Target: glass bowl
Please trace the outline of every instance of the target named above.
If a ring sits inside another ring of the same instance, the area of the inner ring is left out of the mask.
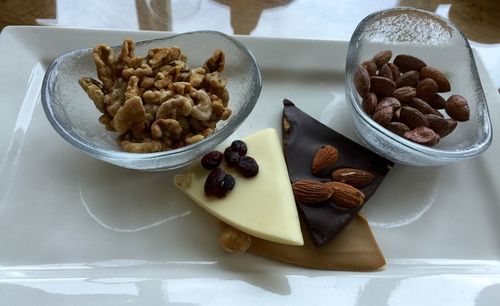
[[[381,155],[397,163],[418,166],[436,166],[474,157],[486,150],[492,141],[492,129],[487,104],[478,73],[472,50],[466,38],[454,24],[432,13],[412,8],[395,8],[374,13],[363,19],[354,31],[348,47],[346,63],[346,95],[352,120],[358,135],[369,148]],[[372,58],[377,52],[388,49],[393,52],[393,58],[398,54],[408,54],[420,58],[430,66],[436,67],[446,74],[451,84],[451,92],[441,94],[446,98],[452,94],[459,94],[467,99],[470,109],[470,121],[459,122],[457,128],[433,147],[429,147],[417,144],[395,134],[378,124],[362,110],[362,99],[356,91],[353,79],[354,71],[359,64]]]
[[[251,53],[244,45],[233,38],[215,31],[196,31],[159,39],[137,42],[135,52],[139,56],[145,55],[150,48],[177,46],[187,55],[189,67],[201,67],[217,48],[224,50],[226,66],[223,73],[228,79],[226,87],[230,95],[229,106],[233,111],[228,120],[219,122],[214,133],[199,142],[175,150],[152,153],[130,153],[121,151],[116,140],[118,136],[115,132],[108,132],[98,119],[101,114],[77,82],[82,75],[96,78],[96,69],[92,56],[92,48],[72,51],[62,55],[53,62],[46,73],[42,87],[42,103],[47,117],[55,130],[69,143],[93,157],[125,168],[145,170],[162,170],[179,168],[192,162],[225,140],[248,116],[254,107],[260,94],[262,83],[261,75],[257,62]],[[114,47],[115,55],[119,52],[120,46]]]

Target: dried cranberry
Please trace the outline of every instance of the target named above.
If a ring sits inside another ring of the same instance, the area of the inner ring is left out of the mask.
[[[218,186],[221,184],[224,179],[226,174],[222,169],[218,168],[212,170],[207,177],[204,185],[204,189],[206,196],[215,195],[219,188]]]
[[[237,166],[239,162],[241,157],[240,157],[239,153],[232,150],[231,151],[231,147],[227,147],[224,152],[224,156],[225,160],[229,167],[235,167]]]
[[[227,193],[233,189],[235,184],[234,178],[230,174],[226,174],[222,169],[218,168],[212,170],[208,176],[205,182],[204,189],[206,195],[209,196],[213,195],[219,198],[225,197]]]
[[[241,140],[236,140],[232,142],[231,146],[231,150],[238,153],[241,156],[245,156],[247,152],[247,146],[245,142]]]
[[[201,165],[206,169],[210,170],[214,169],[219,166],[222,161],[223,157],[222,153],[218,151],[212,151],[203,156],[201,160]]]
[[[235,184],[235,180],[233,176],[229,174],[226,174],[226,175],[224,178],[222,186],[221,186],[223,190],[225,190],[228,192],[232,190],[234,188]]]
[[[249,156],[244,156],[242,157],[241,157],[237,166],[237,170],[245,177],[250,178],[248,177],[253,177],[257,175],[259,171],[259,167],[255,159]]]

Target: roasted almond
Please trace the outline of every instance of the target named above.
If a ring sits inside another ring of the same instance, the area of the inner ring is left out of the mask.
[[[292,184],[293,193],[296,200],[303,203],[312,204],[319,203],[327,200],[331,197],[334,190],[325,184],[318,181],[304,179],[296,181]]]
[[[417,92],[416,89],[410,86],[406,86],[398,88],[392,93],[392,96],[399,100],[402,103],[407,103],[413,99],[416,95]]]
[[[392,57],[392,51],[390,50],[384,50],[382,51],[381,51],[376,54],[375,55],[372,60],[374,61],[378,68],[389,62]]]
[[[394,81],[398,79],[401,74],[400,70],[399,69],[396,65],[392,63],[388,63],[389,67],[391,68],[393,79]]]
[[[417,127],[422,126],[427,127],[429,126],[426,118],[425,115],[416,109],[411,107],[402,107],[400,113],[399,121],[403,123],[409,127],[410,129],[414,129]]]
[[[426,66],[426,63],[421,60],[418,58],[410,55],[400,54],[395,57],[394,62],[395,66],[396,64],[402,73],[412,70],[419,71],[424,67]]]
[[[417,71],[411,70],[406,72],[405,72],[400,76],[396,79],[396,87],[398,88],[402,87],[409,86],[416,88],[418,84],[419,80],[419,74]]]
[[[426,114],[433,114],[437,111],[435,109],[431,107],[428,103],[421,99],[417,98],[413,98],[408,102],[408,106],[412,107],[416,109],[425,115]]]
[[[354,72],[354,81],[356,89],[360,96],[363,98],[369,93],[371,85],[370,82],[370,76],[367,71],[362,65],[358,66]]]
[[[378,76],[384,77],[390,79],[390,80],[394,80],[391,68],[389,67],[387,63],[381,66],[378,71]]]
[[[338,150],[334,147],[330,145],[324,145],[316,152],[313,158],[312,165],[312,173],[315,175],[321,174],[321,172],[328,168],[332,166],[337,162],[339,158],[339,154]]]
[[[385,97],[379,102],[376,108],[376,112],[377,111],[383,108],[391,106],[394,108],[392,109],[397,109],[401,107],[401,104],[399,100],[393,97]]]
[[[371,183],[375,177],[372,173],[364,170],[352,168],[341,168],[332,172],[332,180],[340,182],[345,183],[354,187],[359,188],[365,187]]]
[[[436,95],[429,100],[430,101],[427,101],[433,108],[438,109],[444,109],[446,105],[446,99],[444,99],[441,95],[437,94]]]
[[[427,114],[426,117],[429,124],[429,128],[430,128],[435,132],[442,138],[449,134],[455,128],[450,125],[450,121],[442,117],[438,116],[434,114]]]
[[[373,60],[369,60],[371,61],[366,61],[361,64],[367,71],[370,76],[375,76],[377,72],[377,66]]]
[[[433,79],[429,78],[425,78],[419,82],[416,88],[417,90],[417,97],[422,99],[426,101],[430,101],[437,93],[438,88],[437,84]]]
[[[470,110],[466,99],[463,97],[459,95],[452,95],[447,99],[445,109],[447,114],[452,118],[457,121],[468,121],[470,116]]]
[[[387,127],[387,129],[398,135],[402,137],[404,137],[404,133],[408,132],[410,131],[409,127],[404,124],[400,122],[392,121]]]
[[[396,87],[395,82],[387,78],[378,76],[373,76],[371,77],[370,78],[370,91],[374,93],[378,96],[391,96],[392,92],[394,91]]]
[[[388,106],[377,110],[374,114],[372,118],[376,122],[382,126],[386,126],[391,122],[393,115],[394,109],[392,106]]]
[[[437,83],[438,87],[438,92],[448,92],[452,89],[450,83],[445,74],[436,68],[428,66],[424,67],[420,70],[420,79],[430,78],[432,79]]]
[[[363,205],[365,197],[363,192],[352,186],[341,182],[334,181],[330,182],[327,182],[323,184],[328,187],[332,192],[330,199],[336,204],[342,207],[349,208],[353,208],[358,207]]]
[[[440,136],[431,129],[426,127],[420,126],[411,131],[404,134],[404,137],[414,142],[427,146],[432,146],[438,143],[440,139]]]
[[[365,112],[369,115],[372,116],[375,111],[377,107],[378,103],[377,96],[373,93],[369,93],[362,101],[362,107]]]

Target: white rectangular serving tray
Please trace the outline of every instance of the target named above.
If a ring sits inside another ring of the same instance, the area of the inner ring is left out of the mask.
[[[58,305],[62,304],[129,305],[385,305],[498,305],[500,300],[500,162],[500,142],[496,138],[500,121],[500,98],[487,75],[480,59],[476,58],[493,123],[494,139],[490,149],[478,158],[443,167],[419,168],[396,165],[362,212],[369,220],[389,264],[381,271],[369,273],[322,271],[299,268],[250,254],[230,256],[217,246],[218,222],[177,191],[172,184],[173,172],[147,173],[123,169],[92,159],[64,142],[49,125],[40,103],[40,87],[46,67],[59,55],[74,49],[91,47],[98,43],[119,45],[126,36],[141,40],[162,37],[169,33],[73,29],[48,27],[7,27],[0,35],[0,305]],[[347,42],[309,40],[238,37],[255,55],[262,69],[264,84],[260,99],[252,113],[233,137],[241,137],[267,127],[280,128],[283,97],[289,98],[310,115],[358,142],[347,111],[344,95],[344,71]]]

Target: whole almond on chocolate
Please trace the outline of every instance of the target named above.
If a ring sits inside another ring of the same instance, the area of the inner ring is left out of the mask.
[[[430,128],[435,132],[442,138],[446,136],[451,133],[451,132],[454,128],[450,125],[450,121],[442,117],[432,114],[427,114],[426,117],[429,124],[429,128]]]
[[[369,93],[362,101],[362,107],[365,112],[369,115],[373,115],[377,107],[378,102],[377,97],[374,93]]]
[[[441,95],[437,94],[433,97],[428,101],[427,101],[431,107],[435,108],[436,109],[444,109],[446,105],[446,99],[444,99]]]
[[[370,76],[367,71],[362,65],[358,66],[354,72],[354,81],[356,89],[360,96],[363,98],[367,96],[370,90],[371,85],[370,80]]]
[[[332,195],[334,190],[330,187],[325,185],[319,181],[309,180],[297,180],[292,185],[292,189],[296,200],[303,203],[312,204],[319,203],[328,200]]]
[[[390,50],[384,50],[382,51],[381,51],[376,54],[375,55],[372,60],[374,61],[378,68],[389,62],[392,57],[392,51]]]
[[[406,106],[408,107],[402,107],[400,111],[400,115],[399,120],[400,122],[405,124],[406,125],[411,129],[415,129],[415,128],[420,126],[427,127],[429,126],[426,118],[424,114],[421,113],[421,112],[414,108],[410,107]]]
[[[434,80],[437,84],[438,88],[438,92],[447,92],[451,90],[451,86],[450,83],[445,74],[436,68],[428,66],[424,67],[420,70],[420,79],[430,78]]]
[[[378,96],[390,96],[395,89],[396,85],[395,85],[394,81],[391,80],[387,78],[378,76],[373,76],[371,77],[370,78],[370,91],[374,93]]]
[[[408,106],[412,107],[424,114],[434,114],[434,112],[437,111],[428,104],[428,103],[421,99],[417,98],[413,98],[408,102]]]
[[[404,137],[416,143],[421,144],[427,146],[432,146],[438,143],[440,139],[440,136],[431,129],[427,127],[419,126],[411,131],[404,133]]]
[[[319,174],[328,168],[334,165],[339,159],[339,154],[338,150],[334,147],[330,145],[324,145],[316,152],[313,158],[311,171],[315,175]]]
[[[373,116],[373,120],[382,126],[386,126],[391,122],[394,110],[395,109],[391,106],[387,106],[376,111]]]
[[[327,182],[323,184],[328,187],[332,192],[330,199],[336,204],[342,207],[351,208],[362,206],[364,202],[365,197],[363,192],[352,186],[341,182],[333,181],[331,182]]]
[[[431,100],[437,93],[438,88],[437,84],[433,79],[429,78],[424,78],[426,79],[421,80],[417,86],[416,88],[417,90],[417,97],[427,101]]]
[[[402,73],[412,70],[419,71],[424,67],[426,66],[426,63],[421,60],[418,58],[410,55],[400,54],[395,57],[394,62],[395,66],[396,64]]]
[[[391,68],[389,67],[387,63],[381,66],[378,71],[378,76],[384,77],[390,79],[390,80],[394,80],[394,79]]]
[[[406,125],[400,122],[394,121],[387,126],[387,129],[396,134],[402,137],[404,137],[404,135],[405,133],[410,131],[410,128]]]
[[[416,88],[418,84],[419,80],[419,72],[412,70],[406,72],[399,76],[396,80],[396,87],[398,88],[402,87],[409,86]]]
[[[392,96],[399,100],[401,103],[405,103],[407,104],[415,97],[417,93],[416,89],[410,86],[406,86],[398,88],[392,93]]]
[[[377,72],[377,66],[373,60],[369,60],[371,61],[366,61],[361,64],[367,71],[370,76],[375,76]]]
[[[371,183],[376,176],[370,172],[364,170],[352,168],[341,168],[332,172],[332,180],[340,182],[345,183],[354,187],[359,188],[365,187]]]
[[[452,95],[447,99],[445,109],[447,114],[452,118],[457,121],[468,121],[470,116],[470,110],[466,99],[463,97],[459,95]]]
[[[392,72],[393,79],[394,81],[398,79],[401,74],[400,70],[399,69],[396,65],[392,63],[388,63],[388,65],[390,68]]]

